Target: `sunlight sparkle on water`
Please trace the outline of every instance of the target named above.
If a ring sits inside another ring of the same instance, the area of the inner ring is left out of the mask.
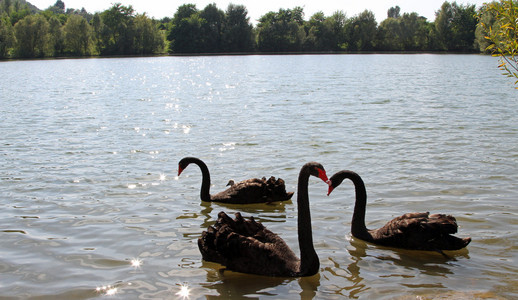
[[[96,291],[104,294],[105,295],[110,296],[114,295],[118,292],[117,288],[109,285],[107,286],[98,287],[97,286]]]
[[[184,284],[180,284],[180,291],[175,294],[180,297],[182,298],[180,299],[189,299],[190,293],[190,291],[188,286],[185,282]]]
[[[161,181],[165,181],[166,177],[166,175],[164,174],[160,174],[159,180]]]
[[[138,268],[140,268],[142,264],[142,260],[138,259],[139,258],[135,258],[130,261],[130,262],[133,267],[137,269]]]

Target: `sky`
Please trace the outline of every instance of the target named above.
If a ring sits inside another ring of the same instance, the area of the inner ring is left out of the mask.
[[[366,9],[372,11],[375,15],[378,23],[386,19],[388,9],[395,6],[399,6],[401,10],[401,14],[415,12],[431,21],[435,20],[435,12],[440,9],[445,0],[333,0],[256,0],[252,1],[238,0],[164,0],[115,0],[111,1],[101,0],[62,0],[65,4],[65,8],[69,8],[80,9],[84,7],[89,13],[101,12],[111,7],[113,3],[120,3],[125,6],[131,5],[134,8],[135,12],[140,14],[145,13],[150,17],[157,19],[165,17],[173,17],[178,7],[184,4],[195,4],[198,9],[202,9],[209,4],[215,3],[218,8],[224,11],[230,3],[234,4],[243,5],[247,8],[250,20],[253,24],[257,24],[257,20],[265,14],[271,11],[277,12],[280,9],[291,9],[298,6],[304,8],[305,18],[307,21],[314,13],[322,11],[325,16],[330,16],[337,11],[343,11],[347,17],[352,17],[360,13]],[[45,9],[56,3],[56,0],[27,0],[32,4],[41,9]],[[457,4],[473,4],[479,7],[489,0],[456,0]],[[455,0],[449,0],[451,4]]]

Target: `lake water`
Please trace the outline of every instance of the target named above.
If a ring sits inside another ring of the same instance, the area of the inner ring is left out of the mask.
[[[334,299],[389,299],[470,298],[507,299],[518,298],[518,94],[511,80],[499,74],[497,58],[477,55],[323,55],[173,57],[15,61],[0,62],[0,133],[0,299],[22,298],[53,299],[180,299],[182,286],[189,290],[189,298]],[[177,177],[177,162],[184,156],[198,156],[208,164],[212,177],[212,192],[223,190],[227,181],[274,175],[285,180],[289,191],[296,191],[298,170],[306,161],[322,162],[329,176],[342,169],[354,170],[363,177],[368,191],[367,226],[374,229],[402,213],[425,211],[454,214],[460,227],[457,236],[474,239],[467,249],[448,253],[449,259],[435,252],[406,251],[369,244],[350,236],[350,225],[354,203],[354,188],[348,181],[326,197],[327,185],[312,177],[309,186],[314,242],[321,264],[319,274],[305,278],[273,278],[222,271],[220,265],[203,262],[196,243],[202,231],[215,222],[219,211],[253,216],[282,237],[298,253],[295,200],[275,205],[228,205],[200,203],[201,172],[194,164]]]

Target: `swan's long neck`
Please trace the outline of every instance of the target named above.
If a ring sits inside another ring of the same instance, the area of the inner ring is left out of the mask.
[[[363,240],[369,241],[372,240],[372,237],[365,225],[365,218],[367,197],[365,185],[363,181],[359,175],[353,172],[346,172],[347,176],[353,183],[355,187],[356,200],[352,220],[351,229],[352,235]]]
[[[210,190],[210,186],[211,182],[209,170],[206,164],[202,161],[198,159],[196,159],[191,161],[200,167],[202,174],[202,183],[200,193],[200,197],[202,201],[211,201]]]
[[[298,234],[300,254],[301,258],[300,265],[300,275],[311,274],[317,274],[319,267],[319,260],[313,245],[311,220],[309,203],[308,188],[309,178],[310,174],[307,168],[303,168],[299,174],[298,183],[297,201],[298,209]]]

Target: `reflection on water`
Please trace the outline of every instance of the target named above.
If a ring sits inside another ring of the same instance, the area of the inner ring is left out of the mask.
[[[352,240],[360,242],[356,243],[351,242],[351,247],[347,249],[353,262],[349,263],[346,267],[341,267],[337,261],[330,257],[329,260],[333,263],[332,267],[327,267],[326,270],[334,276],[346,279],[351,284],[345,284],[336,287],[335,293],[346,296],[350,298],[359,298],[360,293],[369,289],[363,282],[364,278],[360,276],[360,268],[358,264],[366,254],[364,242],[362,246],[361,240],[353,239]]]
[[[516,183],[518,179],[518,101],[513,85],[500,75],[493,57],[474,55],[300,55],[292,56],[171,57],[26,61],[1,62],[0,125],[0,298],[122,299],[233,298],[290,299],[397,298],[516,298],[518,294],[517,265],[518,217]],[[342,193],[329,198],[320,183],[310,182],[309,190],[314,244],[322,265],[319,274],[306,278],[272,278],[221,271],[222,266],[203,262],[196,243],[202,231],[214,224],[220,211],[254,218],[279,235],[298,253],[296,200],[274,204],[242,205],[204,203],[199,199],[200,175],[177,178],[177,162],[184,156],[197,156],[209,163],[215,190],[222,190],[230,178],[237,180],[273,175],[284,179],[288,191],[296,191],[298,169],[307,161],[321,162],[329,174],[345,168],[353,170],[365,177],[369,198],[366,226],[376,228],[403,212],[423,211],[452,213],[458,220],[460,235],[474,238],[466,250],[445,254],[384,248],[349,237],[354,199],[353,193]]]
[[[403,286],[414,288],[445,288],[442,285],[417,283],[413,280],[423,276],[435,276],[447,278],[450,275],[454,275],[449,266],[457,260],[456,257],[469,258],[466,249],[449,253],[449,258],[437,252],[399,249],[393,248],[389,248],[368,243],[348,235],[348,243],[347,251],[352,262],[348,263],[341,262],[331,256],[327,259],[332,262],[331,266],[325,268],[325,270],[334,276],[344,278],[342,285],[336,287],[335,293],[352,298],[359,298],[362,293],[370,289],[361,273],[371,273],[376,271],[376,266],[390,265],[392,270],[388,273],[379,275],[379,279],[387,278],[401,278]]]
[[[207,272],[207,277],[205,287],[217,291],[217,297],[222,297],[226,299],[241,299],[244,297],[258,298],[262,296],[273,296],[277,295],[274,288],[283,285],[284,285],[296,279],[290,278],[280,278],[237,273],[227,270],[226,270],[217,264],[204,261],[202,265]]]

